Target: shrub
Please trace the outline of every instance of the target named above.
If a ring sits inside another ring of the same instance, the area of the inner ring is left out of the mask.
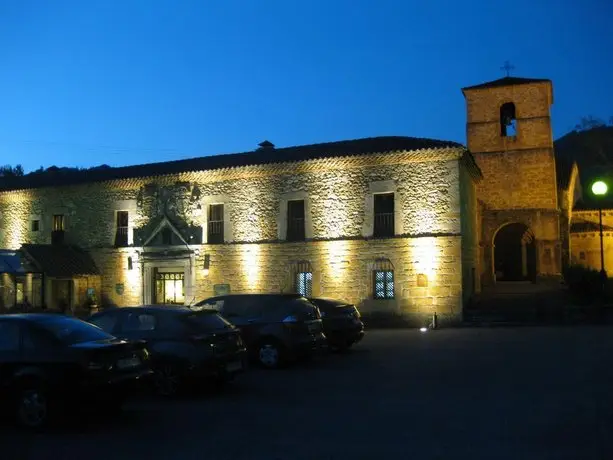
[[[600,271],[581,265],[572,265],[565,268],[563,272],[564,279],[573,301],[582,304],[592,303],[598,300],[605,300],[608,289],[603,291],[602,284],[603,282]],[[605,279],[606,287],[609,281]]]

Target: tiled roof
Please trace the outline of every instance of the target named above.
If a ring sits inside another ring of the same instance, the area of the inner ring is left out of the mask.
[[[599,232],[600,230],[599,224],[594,222],[588,221],[578,221],[571,224],[570,232],[573,233]],[[603,231],[613,231],[613,227],[608,226],[603,224]]]
[[[476,85],[462,88],[462,91],[466,90],[481,89],[508,86],[526,84],[547,82],[551,82],[551,80],[547,79],[521,78],[522,77],[512,77],[508,76],[510,77],[505,77],[495,80]]]
[[[69,277],[83,275],[99,275],[100,273],[94,262],[88,253],[81,249],[75,246],[58,244],[24,244],[21,249],[25,253],[26,257],[32,260],[39,268],[42,272],[51,277]]]
[[[28,175],[21,177],[8,177],[0,180],[0,191],[47,187],[113,180],[168,175],[196,171],[202,171],[245,166],[296,162],[309,160],[401,151],[411,151],[429,149],[464,148],[461,144],[455,142],[421,138],[394,136],[385,136],[281,148],[265,147],[254,151],[239,153],[208,156],[188,159],[113,168],[102,168],[72,172],[68,174],[56,173],[46,173],[38,175]]]

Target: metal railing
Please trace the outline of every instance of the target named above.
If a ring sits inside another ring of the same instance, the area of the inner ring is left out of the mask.
[[[373,237],[389,237],[395,235],[394,224],[394,213],[376,213],[374,216],[374,220]]]
[[[287,225],[287,230],[286,241],[305,241],[305,218],[293,218],[288,220]]]
[[[120,226],[122,227],[117,227],[116,231],[115,242],[115,246],[118,247],[124,247],[128,246],[128,227],[126,226]]]
[[[207,242],[210,244],[219,244],[224,243],[224,221],[209,221],[207,231]]]

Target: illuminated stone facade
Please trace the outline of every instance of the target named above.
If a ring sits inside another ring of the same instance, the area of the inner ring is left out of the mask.
[[[477,194],[481,207],[481,214],[479,234],[481,254],[480,276],[484,285],[490,285],[500,280],[536,279],[543,276],[560,276],[563,264],[568,261],[568,237],[572,208],[577,199],[576,181],[577,171],[575,166],[569,175],[562,165],[557,171],[552,135],[550,107],[553,102],[553,90],[551,81],[508,77],[492,82],[464,89],[467,106],[467,144],[485,178],[478,185]],[[513,250],[517,255],[517,264],[514,260]]]
[[[479,285],[473,278],[477,265],[476,239],[471,236],[477,222],[476,183],[482,178],[470,154],[461,146],[412,150],[396,150],[387,152],[176,173],[61,186],[0,192],[1,246],[15,250],[25,243],[50,244],[55,216],[63,215],[64,241],[88,250],[101,273],[100,291],[102,304],[124,306],[165,302],[158,290],[167,289],[162,296],[168,297],[176,276],[181,275],[182,294],[172,293],[174,302],[188,304],[227,289],[234,293],[261,292],[295,292],[297,273],[308,271],[312,295],[342,298],[357,303],[365,313],[378,311],[429,316],[435,311],[443,317],[460,318],[463,302]],[[373,237],[377,223],[376,197],[382,193],[393,197],[392,236]],[[304,200],[304,241],[287,242],[288,202]],[[223,244],[208,242],[212,206],[222,204]],[[375,271],[393,271],[393,294],[377,300]],[[118,213],[127,212],[125,247],[115,247],[118,233]],[[76,303],[84,301],[84,293],[73,296]]]

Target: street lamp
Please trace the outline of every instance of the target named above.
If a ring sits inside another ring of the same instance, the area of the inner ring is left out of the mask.
[[[607,193],[608,187],[606,183],[601,180],[596,180],[592,185],[591,190],[594,195],[597,199],[599,211],[599,222],[600,244],[601,266],[601,271],[600,269],[601,277],[602,287],[604,291],[604,289],[607,276],[605,271],[604,258],[603,232],[602,217],[602,200]]]

